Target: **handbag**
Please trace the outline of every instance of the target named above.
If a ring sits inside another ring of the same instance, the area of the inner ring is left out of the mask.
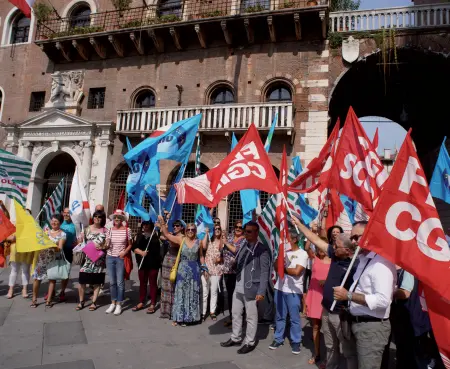
[[[351,327],[352,323],[352,317],[350,313],[350,309],[349,308],[350,303],[349,301],[348,306],[342,308],[339,313],[341,331],[343,336],[346,340],[350,340],[352,335]],[[358,285],[359,281],[368,265],[372,260],[371,258],[366,264],[363,269],[353,289],[353,291],[348,290],[353,293]]]
[[[64,280],[69,278],[70,270],[70,263],[65,259],[64,252],[60,251],[60,252],[55,253],[55,259],[47,265],[47,276],[49,280]]]
[[[104,255],[104,251],[100,250],[97,250],[96,245],[93,241],[88,241],[82,251],[91,261],[95,263],[98,259]]]
[[[170,277],[169,278],[171,283],[175,283],[176,281],[177,273],[180,260],[181,256],[182,248],[184,244],[184,237],[183,240],[181,244],[180,245],[179,249],[175,263],[172,268],[170,273]]]

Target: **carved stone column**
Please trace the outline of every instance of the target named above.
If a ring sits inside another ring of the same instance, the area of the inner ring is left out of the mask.
[[[89,182],[91,175],[92,160],[93,150],[93,146],[92,141],[81,141],[79,146],[82,146],[82,150],[83,154],[82,159],[82,163],[81,174],[83,181],[84,184],[89,187]],[[90,188],[87,188],[87,194]]]
[[[33,147],[35,145],[29,141],[21,141],[19,147],[18,155],[23,158],[29,160],[31,160],[31,156]]]

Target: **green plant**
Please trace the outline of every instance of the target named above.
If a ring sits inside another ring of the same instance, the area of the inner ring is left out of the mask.
[[[119,11],[120,12],[122,12],[129,9],[131,4],[132,4],[133,0],[111,0],[112,5],[116,8],[115,9]]]
[[[141,27],[143,24],[143,22],[139,20],[132,20],[134,21],[130,21],[122,25],[120,25],[120,28],[124,29],[125,28],[134,28]]]
[[[221,16],[225,15],[223,11],[219,10],[213,10],[215,11],[206,12],[201,14],[200,17],[203,18],[208,18]]]
[[[261,12],[267,10],[266,7],[258,2],[256,5],[247,7],[245,10],[246,13],[250,13]]]
[[[159,18],[159,23],[166,23],[177,22],[181,20],[181,19],[179,16],[172,14],[168,15],[164,15],[160,17]]]
[[[343,37],[341,33],[335,32],[333,32],[328,35],[329,45],[329,47],[332,49],[337,49],[342,46]]]
[[[339,11],[345,11],[356,10],[359,8],[361,1],[359,0],[331,0],[330,7],[330,12]]]
[[[293,8],[295,4],[293,1],[285,1],[284,4],[283,4],[279,7],[282,9],[290,8]]]
[[[43,22],[49,19],[49,18],[54,12],[54,10],[48,5],[42,2],[38,2],[34,4],[33,9],[34,13],[36,17],[39,22]]]

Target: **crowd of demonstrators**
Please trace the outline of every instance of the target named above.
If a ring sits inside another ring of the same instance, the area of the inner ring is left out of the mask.
[[[203,322],[208,313],[213,321],[217,320],[218,293],[221,288],[227,293],[230,320],[225,320],[224,325],[232,328],[231,338],[219,345],[223,347],[241,346],[237,353],[246,355],[255,349],[258,324],[258,306],[267,301],[272,268],[284,265],[284,277],[276,280],[274,300],[267,303],[275,310],[275,331],[269,348],[274,350],[283,345],[288,337],[293,355],[301,352],[302,332],[301,312],[305,311],[312,330],[313,353],[308,363],[322,368],[338,369],[344,360],[348,369],[388,369],[389,347],[392,340],[396,343],[396,364],[398,369],[415,369],[440,368],[439,356],[428,315],[422,308],[418,288],[418,281],[414,276],[375,253],[358,246],[367,222],[355,222],[350,234],[345,234],[340,226],[334,226],[323,232],[314,227],[310,229],[294,216],[291,221],[297,228],[289,228],[290,249],[284,254],[284,263],[272,259],[272,252],[269,247],[258,241],[259,229],[258,223],[237,221],[228,237],[216,217],[213,230],[206,229],[204,240],[198,240],[196,224],[186,224],[180,219],[173,222],[171,233],[168,227],[169,213],[164,218],[160,216],[157,223],[143,221],[137,235],[133,238],[123,210],[116,210],[108,220],[102,205],[97,205],[90,224],[76,238],[76,229],[71,219],[69,209],[64,209],[63,214],[52,215],[47,235],[56,246],[38,252],[18,253],[15,247],[15,235],[2,242],[11,268],[7,298],[12,298],[17,277],[21,272],[22,296],[27,297],[30,268],[34,281],[31,307],[36,308],[41,281],[49,279],[46,307],[52,307],[56,281],[50,271],[56,260],[62,259],[71,265],[75,247],[93,248],[94,253],[86,252],[80,266],[77,311],[85,307],[87,285],[94,288],[89,311],[98,310],[98,298],[107,273],[109,277],[111,304],[105,312],[120,316],[124,300],[125,258],[134,253],[139,279],[139,299],[131,311],[141,311],[148,305],[147,314],[154,314],[159,305],[161,318],[171,319],[174,326],[184,326]],[[66,301],[65,294],[69,279],[61,279],[60,303]],[[326,356],[320,352],[320,330],[325,340]],[[158,274],[161,270],[161,295],[158,306]],[[9,217],[5,206],[0,201],[0,209]],[[311,271],[310,282],[306,281],[308,266]],[[246,331],[243,337],[244,315],[246,320]],[[360,255],[351,263],[357,250]]]

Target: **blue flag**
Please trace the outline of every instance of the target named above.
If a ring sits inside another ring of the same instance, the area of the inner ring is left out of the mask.
[[[176,195],[177,195],[175,187],[173,184],[177,183],[184,177],[185,168],[187,164],[183,163],[180,167],[176,177],[170,189],[167,197],[164,204],[164,210],[170,212],[170,218],[168,224],[169,231],[172,231],[174,221],[182,218],[182,204],[178,204],[176,200]],[[185,159],[186,163],[188,161],[189,155]]]
[[[195,216],[195,223],[197,227],[197,237],[201,240],[203,240],[205,236],[206,232],[206,227],[208,227],[210,232],[213,232],[214,228],[214,223],[212,217],[208,208],[202,205],[198,205],[197,212]]]
[[[438,158],[430,183],[430,191],[432,196],[441,199],[450,205],[450,157],[445,145],[446,137],[444,137],[444,140],[441,146]]]
[[[357,203],[356,201],[343,194],[340,194],[340,199],[348,216],[351,223],[352,224],[356,223],[355,222],[355,218]]]
[[[202,116],[200,114],[195,116],[175,123],[162,135],[155,137],[149,137],[124,155],[125,160],[132,169],[144,153],[150,158],[149,162],[149,166],[142,175],[140,181],[145,185],[149,184],[156,185],[160,183],[159,160],[171,160],[184,163],[191,153],[192,149]]]

